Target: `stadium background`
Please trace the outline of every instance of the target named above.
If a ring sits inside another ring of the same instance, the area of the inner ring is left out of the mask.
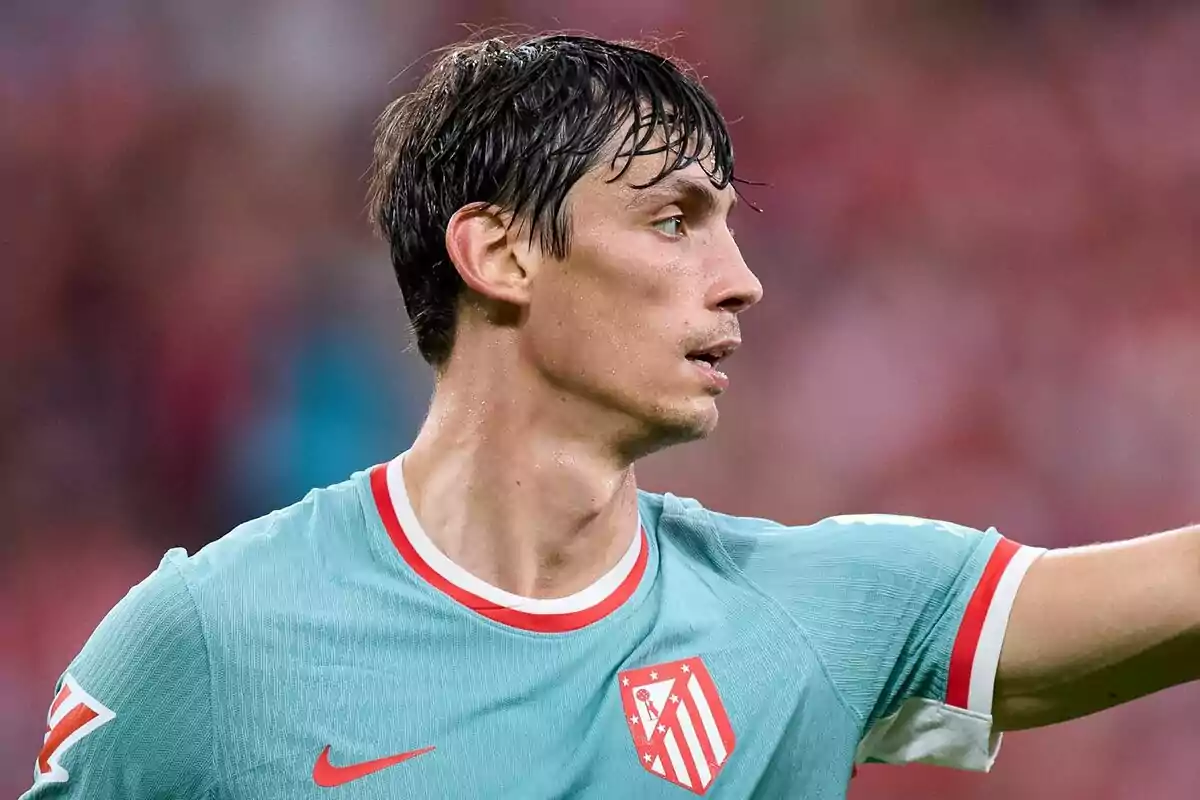
[[[1200,111],[1200,10],[1195,3],[965,0],[641,0],[508,2],[8,0],[0,11],[0,510],[0,796],[26,788],[55,678],[107,609],[173,545],[195,549],[233,526],[402,449],[420,419],[429,375],[407,346],[405,320],[381,245],[370,238],[362,207],[372,118],[417,72],[388,81],[428,50],[462,37],[464,21],[580,29],[607,36],[687,33],[670,47],[698,65],[734,127],[740,174],[772,184],[746,191],[765,213],[737,212],[738,239],[767,288],[767,300],[747,319],[720,430],[711,440],[654,458],[640,471],[644,485],[695,495],[719,509],[798,522],[845,511],[895,511],[994,526],[1028,544],[1059,546],[1122,537],[1191,521],[1200,507]],[[996,771],[987,778],[919,768],[865,768],[851,798],[1178,798],[1194,796],[1200,691],[1190,686],[1074,724],[1010,736]]]

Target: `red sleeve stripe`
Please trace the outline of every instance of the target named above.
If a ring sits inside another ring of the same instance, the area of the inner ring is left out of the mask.
[[[970,698],[973,672],[985,623],[998,587],[1008,567],[1021,546],[1010,540],[1002,538],[996,546],[986,565],[967,606],[951,653],[946,698],[947,705],[990,713],[990,701],[987,709],[971,709]],[[1006,616],[1009,609],[1003,609]]]

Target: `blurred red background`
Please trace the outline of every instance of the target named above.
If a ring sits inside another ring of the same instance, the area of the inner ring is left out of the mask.
[[[426,403],[430,377],[414,352],[382,244],[371,239],[363,208],[373,118],[420,70],[391,79],[431,49],[492,23],[673,39],[670,49],[698,66],[733,125],[741,175],[770,184],[745,192],[765,213],[737,212],[738,240],[767,288],[766,301],[747,318],[720,429],[711,440],[652,458],[639,473],[645,487],[694,495],[717,509],[798,523],[841,512],[893,511],[994,526],[1024,543],[1055,547],[1125,537],[1190,522],[1200,506],[1200,83],[1200,9],[1193,3],[982,0],[707,0],[444,2],[10,0],[0,8],[0,433],[0,603],[0,796],[27,789],[55,679],[102,616],[173,545],[195,550],[231,527],[405,449]],[[854,782],[851,798],[1178,798],[1194,796],[1200,691],[1190,686],[1079,722],[1010,736],[990,777],[921,768],[867,767]]]

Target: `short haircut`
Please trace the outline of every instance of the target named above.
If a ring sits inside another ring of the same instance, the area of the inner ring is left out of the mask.
[[[646,186],[689,164],[700,163],[716,188],[723,189],[733,181],[734,158],[727,127],[712,98],[689,69],[643,46],[570,35],[545,35],[521,38],[503,37],[457,45],[445,50],[414,90],[391,103],[378,120],[369,198],[371,215],[388,248],[421,356],[436,368],[445,364],[453,347],[457,304],[465,286],[445,251],[446,226],[456,210],[479,201],[505,210],[542,250],[562,260],[570,249],[570,222],[563,203],[570,189],[615,144],[614,169],[622,158],[621,175],[633,156],[664,153],[664,167]]]

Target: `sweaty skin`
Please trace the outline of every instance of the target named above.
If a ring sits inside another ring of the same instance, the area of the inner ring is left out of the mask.
[[[497,209],[480,206],[464,208],[449,223],[446,241],[452,260],[471,291],[461,309],[453,354],[437,382],[430,413],[405,463],[405,480],[417,513],[438,548],[472,574],[515,595],[539,598],[566,596],[586,586],[610,569],[627,549],[637,525],[634,460],[669,445],[705,436],[717,426],[719,385],[687,355],[695,350],[740,342],[737,316],[760,300],[763,287],[745,263],[726,221],[737,196],[730,187],[717,191],[700,164],[692,164],[647,189],[635,189],[662,169],[662,156],[638,156],[617,180],[620,164],[588,172],[570,191],[566,206],[572,230],[569,256],[562,261],[547,256]]]

